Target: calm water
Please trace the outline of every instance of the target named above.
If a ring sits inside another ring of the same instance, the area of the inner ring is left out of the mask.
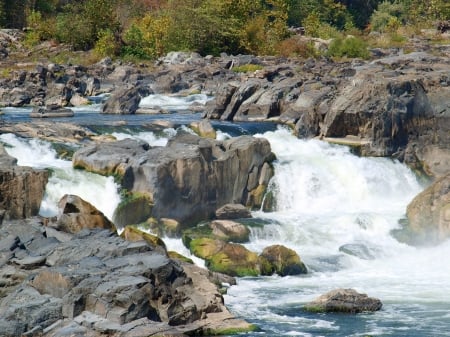
[[[303,141],[295,138],[285,129],[277,129],[273,124],[213,122],[221,139],[241,134],[257,134],[268,139],[277,158],[274,177],[270,187],[276,196],[277,208],[273,213],[253,212],[263,225],[252,228],[251,241],[246,247],[258,252],[268,245],[281,243],[297,251],[309,269],[309,274],[300,276],[244,278],[238,279],[238,285],[229,288],[225,301],[230,310],[240,317],[258,325],[259,330],[247,336],[450,336],[450,263],[446,260],[450,253],[450,241],[435,247],[415,248],[399,243],[389,233],[398,226],[398,220],[404,216],[406,206],[413,197],[423,189],[411,171],[400,163],[384,158],[358,158],[346,148],[317,141]],[[0,135],[0,141],[9,145],[7,151],[19,159],[19,164],[40,167],[51,167],[53,171],[41,209],[41,214],[50,215],[56,212],[56,203],[64,193],[74,193],[91,202],[110,217],[120,199],[113,179],[73,170],[70,162],[58,159],[50,144],[41,141],[19,139],[11,135]],[[117,138],[132,137],[143,139],[153,145],[163,145],[176,133],[176,129],[200,119],[201,114],[183,112],[185,101],[175,101],[165,97],[149,97],[164,101],[176,113],[152,116],[99,115],[100,105],[74,111],[76,117],[66,120],[114,134]],[[303,304],[328,291],[339,287],[352,288],[381,299],[384,305],[382,310],[376,313],[351,316],[331,314],[309,314],[302,310]],[[2,119],[9,121],[27,121],[28,109],[5,109]],[[173,121],[174,128],[156,132],[146,127],[147,123],[162,119]],[[167,239],[168,246],[188,255],[180,240]],[[113,121],[126,120],[127,126],[111,127]],[[355,248],[352,254],[342,252],[340,248],[345,245]]]

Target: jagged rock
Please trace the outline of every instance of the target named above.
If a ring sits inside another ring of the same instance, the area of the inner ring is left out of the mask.
[[[281,276],[294,275],[303,274],[307,273],[307,268],[301,260],[297,253],[293,250],[288,248],[281,245],[274,245],[265,248],[261,254],[274,268],[273,272]]]
[[[100,336],[106,333],[112,333],[127,337],[162,333],[202,335],[216,331],[226,331],[230,328],[239,327],[242,331],[252,329],[251,325],[232,316],[225,307],[217,286],[209,281],[210,272],[190,264],[180,264],[168,258],[162,247],[133,236],[132,241],[126,241],[108,230],[84,230],[72,235],[68,240],[60,241],[54,236],[46,238],[46,229],[37,221],[31,218],[31,222],[8,222],[0,227],[0,253],[11,251],[8,264],[0,268],[2,286],[0,300],[0,329],[2,336],[13,337],[26,335],[61,336],[69,335]],[[45,264],[31,266],[29,270],[13,263],[13,256],[39,256],[46,260]],[[14,283],[5,281],[9,277]]]
[[[365,294],[359,293],[352,289],[336,289],[322,295],[304,306],[304,310],[315,312],[333,312],[350,313],[354,314],[356,313],[376,311],[381,309],[382,305],[381,301],[378,299],[369,297]]]
[[[134,114],[138,110],[140,101],[142,97],[148,96],[151,92],[148,87],[142,86],[135,86],[130,88],[121,88],[116,90],[108,99],[102,109],[102,113],[109,114]]]
[[[0,204],[0,210],[4,210],[2,218],[21,219],[37,215],[39,211],[41,201],[42,201],[49,174],[47,170],[33,169],[29,167],[16,166],[16,159],[8,155],[2,146],[0,146],[0,177],[0,193],[1,197]]]
[[[264,189],[265,185],[247,186],[251,175],[258,184],[264,164],[272,161],[274,157],[267,139],[243,136],[224,141],[215,141],[188,134],[180,134],[170,140],[166,147],[153,147],[130,140],[118,142],[88,146],[76,152],[73,157],[73,166],[104,174],[111,174],[122,176],[122,186],[133,193],[139,193],[147,195],[152,203],[152,217],[157,219],[164,218],[175,219],[184,226],[211,218],[217,208],[229,203],[245,203],[250,207],[260,207],[257,203],[248,199],[252,192],[251,187],[260,192]]]
[[[105,217],[106,216],[92,205],[79,197],[74,195],[69,195],[65,194],[61,199],[58,204],[59,213],[57,219],[57,228],[62,231],[75,234],[84,229],[100,228],[115,231],[116,229],[113,223]]]
[[[217,219],[221,219],[222,220],[227,219],[231,220],[233,219],[246,218],[250,218],[252,217],[251,213],[248,208],[241,204],[227,204],[223,206],[216,210],[215,214]],[[260,183],[264,184],[264,180]],[[265,174],[261,174],[262,177]],[[267,184],[268,182],[267,180],[265,183]],[[263,168],[262,172],[263,170],[264,172],[264,166]]]

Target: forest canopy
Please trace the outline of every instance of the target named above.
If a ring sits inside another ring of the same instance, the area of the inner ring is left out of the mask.
[[[396,33],[400,27],[418,28],[435,26],[437,22],[450,19],[450,1],[445,0],[283,0],[82,0],[0,0],[0,27],[25,29],[27,33],[27,42],[32,45],[45,40],[52,40],[70,45],[74,50],[88,50],[93,48],[97,54],[107,56],[130,56],[142,59],[153,59],[170,51],[183,50],[216,55],[222,52],[234,54],[245,53],[272,55],[281,54],[287,50],[300,53],[308,50],[308,46],[291,46],[289,38],[292,34],[289,27],[303,27],[308,36],[323,38],[342,38],[342,34],[358,35],[371,32]]]

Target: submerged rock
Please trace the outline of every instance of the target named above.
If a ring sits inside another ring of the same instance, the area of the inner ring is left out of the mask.
[[[354,314],[356,313],[378,311],[382,308],[382,302],[378,299],[369,297],[365,294],[359,293],[352,289],[337,289],[320,296],[304,306],[305,310],[313,312],[332,312],[349,313]]]

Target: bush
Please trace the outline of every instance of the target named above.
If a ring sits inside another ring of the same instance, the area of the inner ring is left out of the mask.
[[[97,56],[104,57],[108,57],[106,56],[112,57],[118,55],[121,49],[120,43],[116,38],[111,30],[107,29],[99,32],[97,41],[94,48],[94,52]]]
[[[397,30],[402,24],[406,11],[404,5],[398,2],[392,3],[388,1],[383,1],[385,2],[380,3],[378,7],[371,16],[370,23],[372,31],[385,32],[393,32]]]
[[[57,16],[56,31],[56,36],[58,41],[69,44],[76,50],[88,50],[94,45],[95,41],[92,30],[92,26],[90,24],[82,14],[75,14],[65,13]]]
[[[369,52],[367,48],[367,43],[363,40],[359,38],[355,37],[348,37],[344,39],[342,38],[337,38],[332,41],[329,46],[327,53],[328,56],[337,57],[359,58],[366,59],[370,56]]]
[[[306,34],[309,36],[324,39],[337,38],[341,33],[334,27],[327,23],[320,21],[319,15],[314,12],[309,14],[304,23]]]
[[[49,40],[55,37],[56,24],[54,18],[43,18],[41,12],[35,11],[31,11],[27,16],[26,20],[28,28],[25,39],[25,44],[29,46],[35,45],[42,41]]]
[[[277,47],[277,54],[286,57],[293,57],[308,58],[312,57],[314,58],[319,56],[319,51],[315,47],[313,41],[300,40],[294,37],[281,41]]]

